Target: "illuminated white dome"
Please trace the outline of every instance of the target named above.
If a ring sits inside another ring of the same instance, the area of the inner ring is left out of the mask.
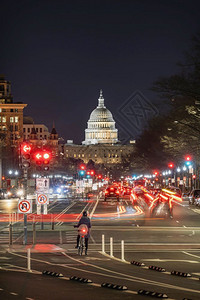
[[[100,96],[98,100],[98,104],[97,108],[93,110],[90,116],[88,123],[88,127],[85,131],[85,141],[82,143],[87,145],[92,144],[110,144],[117,143],[118,141],[118,131],[115,127],[115,122],[113,118],[112,114],[106,107],[105,108],[103,95],[101,89],[100,94]]]

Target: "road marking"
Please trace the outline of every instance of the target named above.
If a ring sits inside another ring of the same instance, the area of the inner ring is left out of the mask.
[[[187,288],[180,287],[175,285],[168,284],[142,278],[133,276],[127,274],[121,273],[107,269],[97,266],[91,264],[85,263],[79,260],[77,260],[80,263],[105,271],[109,273],[117,274],[112,276],[112,278],[114,278],[120,279],[128,281],[137,282],[145,284],[153,285],[167,288],[172,289],[186,291],[200,294],[200,290],[196,290]],[[102,276],[105,276],[110,278],[111,276],[110,274],[96,272],[83,269],[65,265],[52,263],[43,260],[32,258],[32,260],[44,263],[50,265],[60,266],[63,267],[81,272],[94,274]],[[25,259],[27,259],[27,257],[16,253],[11,253],[12,255],[21,257]],[[72,260],[76,260],[76,259],[73,258],[69,256]],[[67,253],[66,256],[68,256]],[[61,279],[63,278],[62,276]]]
[[[184,225],[183,226],[184,228],[188,228]]]
[[[175,221],[178,223],[179,223],[179,221]]]
[[[88,207],[90,203],[88,202],[85,206],[77,217],[76,220],[78,220],[82,214],[83,212],[84,211],[85,211],[87,207]]]
[[[75,201],[71,203],[68,207],[64,209],[56,216],[54,220],[57,221],[58,221],[59,218],[65,213],[73,206],[74,206],[76,202]],[[63,222],[59,222],[57,223],[55,224],[57,225],[61,225],[59,224]]]
[[[193,229],[192,234],[188,235],[191,236],[195,235],[195,231]]]
[[[17,296],[18,294],[14,292],[10,292],[11,295]]]
[[[195,257],[200,259],[200,256],[195,255],[187,252],[186,251],[182,251],[184,254]]]
[[[143,261],[148,261],[163,262],[179,262],[194,263],[192,264],[197,263],[198,264],[199,262],[200,264],[200,262],[196,261],[181,260],[169,259],[140,259]]]
[[[99,202],[99,198],[97,196],[97,200],[95,205],[90,215],[90,219],[92,219],[94,213]]]

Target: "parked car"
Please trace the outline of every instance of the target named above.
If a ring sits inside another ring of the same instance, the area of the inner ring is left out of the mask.
[[[199,197],[200,199],[200,189],[196,189],[192,190],[189,196],[189,204],[192,205],[196,204],[196,201]]]

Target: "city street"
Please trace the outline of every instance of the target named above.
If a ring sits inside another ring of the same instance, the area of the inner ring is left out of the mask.
[[[46,293],[48,299],[64,299],[70,294],[70,299],[76,299],[84,292],[88,299],[94,297],[98,299],[119,299],[122,292],[124,299],[137,299],[147,298],[137,294],[140,289],[162,293],[173,299],[199,299],[200,295],[199,285],[200,269],[200,234],[199,219],[200,209],[188,205],[188,201],[174,204],[173,217],[168,219],[161,218],[151,218],[146,210],[139,205],[134,205],[126,196],[118,202],[113,199],[105,202],[98,195],[89,200],[75,199],[54,199],[50,202],[47,215],[43,215],[44,229],[41,231],[41,216],[34,215],[35,207],[33,207],[33,213],[28,219],[28,245],[23,247],[23,225],[22,216],[10,215],[6,213],[6,202],[10,204],[10,214],[16,212],[17,200],[1,200],[0,204],[1,216],[0,226],[1,230],[0,239],[1,252],[0,265],[1,269],[0,292],[3,299],[42,299]],[[79,256],[75,248],[77,232],[73,227],[78,221],[85,209],[89,212],[92,223],[92,229],[89,244],[88,256]],[[120,291],[100,287],[103,282],[123,285],[129,288],[125,291]],[[9,241],[8,226],[9,218],[13,220],[13,245],[9,247]],[[90,279],[94,282],[86,284],[75,281],[69,281],[69,276],[76,276]],[[45,270],[64,274],[64,277],[57,278],[40,274]],[[31,272],[27,273],[27,247],[31,248]],[[32,225],[34,219],[36,223],[36,244],[32,244],[33,240]],[[187,277],[171,275],[171,271],[189,273],[192,277]],[[149,265],[166,269],[161,272],[150,270]],[[121,259],[121,239],[125,246],[124,259]],[[113,257],[110,256],[110,237],[113,237]],[[105,252],[102,253],[102,233],[105,237]],[[142,262],[143,266],[130,265],[131,261]],[[54,229],[52,230],[52,220],[54,220]]]

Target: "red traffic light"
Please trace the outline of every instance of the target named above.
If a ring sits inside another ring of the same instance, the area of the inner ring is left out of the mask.
[[[170,168],[174,168],[174,163],[170,162],[169,164],[168,162],[168,167]]]
[[[25,154],[29,154],[30,153],[32,148],[31,149],[31,145],[27,143],[23,143],[21,146],[21,151]]]
[[[186,161],[191,161],[192,159],[193,158],[189,155],[186,155],[185,158]]]
[[[83,163],[81,166],[80,164],[80,169],[83,170],[87,169],[86,168],[86,167]]]
[[[196,175],[193,175],[192,178],[195,179],[196,179]]]
[[[91,175],[94,175],[95,173],[92,169],[90,172]]]
[[[102,175],[98,175],[98,178],[101,179],[102,177]]]
[[[158,171],[154,171],[154,175],[156,176],[160,173]]]

